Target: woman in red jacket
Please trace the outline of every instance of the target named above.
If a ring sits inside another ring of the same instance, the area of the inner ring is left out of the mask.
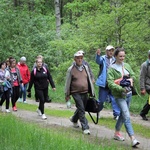
[[[23,83],[23,85],[20,85],[20,93],[19,100],[17,101],[26,103],[26,91],[28,84],[30,80],[30,72],[28,66],[26,64],[26,56],[25,58],[24,56],[20,58],[20,62],[18,62],[17,67],[19,68]],[[23,100],[22,98],[23,95]]]

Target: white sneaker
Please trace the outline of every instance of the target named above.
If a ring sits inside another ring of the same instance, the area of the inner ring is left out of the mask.
[[[10,110],[8,109],[4,110],[7,112],[5,113],[10,113]]]
[[[22,98],[20,98],[19,97],[18,102],[23,102]]]
[[[41,111],[38,107],[37,110],[36,110],[39,116],[43,116],[42,115]]]
[[[27,104],[27,101],[24,101],[22,102]]]
[[[43,113],[42,118],[43,120],[47,119],[46,115],[44,114]]]
[[[135,147],[141,143],[135,139],[133,140],[132,141],[132,147]]]
[[[83,132],[83,134],[90,135],[90,131],[87,129],[86,128]]]
[[[79,128],[79,124],[72,121],[72,117],[70,117],[70,120],[73,124],[74,129],[75,128]]]

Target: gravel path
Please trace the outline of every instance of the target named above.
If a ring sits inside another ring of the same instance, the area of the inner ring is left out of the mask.
[[[27,111],[23,110],[19,110],[19,107],[17,112],[11,112],[18,117],[23,119],[27,121],[30,121],[43,124],[48,125],[62,126],[68,128],[72,128],[72,123],[66,118],[56,117],[45,115],[47,116],[47,120],[42,120],[41,117],[38,116],[36,112]],[[127,134],[126,133],[122,133],[125,138],[125,141],[123,142],[116,141],[114,140],[113,139],[114,130],[109,129],[104,126],[98,125],[93,124],[95,123],[89,123],[91,134],[90,136],[95,136],[99,138],[105,138],[110,139],[110,143],[113,140],[113,141],[118,142],[118,150],[120,146],[130,147],[130,140]],[[136,138],[140,141],[140,145],[138,146],[138,150],[149,150],[150,148],[150,139],[147,139],[140,136],[136,135]],[[150,127],[150,118],[149,121],[143,121],[140,116],[136,115],[131,115],[131,121],[142,125],[148,127]],[[51,103],[45,103],[45,107],[51,109],[57,109],[66,110],[67,108],[65,104],[53,103],[53,102]],[[107,110],[103,110],[101,113],[101,117],[112,117],[113,115],[111,111]],[[36,102],[33,100],[27,100],[28,104],[33,104],[38,105],[38,102]],[[75,108],[74,104],[70,110],[70,111],[74,112]],[[82,133],[81,128],[77,129],[74,130],[78,130],[79,134]]]

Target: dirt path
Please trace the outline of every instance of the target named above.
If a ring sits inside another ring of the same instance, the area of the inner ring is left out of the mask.
[[[59,117],[59,118],[51,116],[45,115],[47,116],[47,120],[42,121],[41,117],[38,116],[36,112],[33,111],[33,112],[23,110],[19,110],[16,112],[11,112],[18,117],[23,119],[27,121],[30,121],[43,124],[48,125],[62,126],[68,128],[72,128],[72,123],[67,118],[63,118]],[[99,138],[105,138],[110,139],[110,143],[113,139],[113,137],[114,131],[105,127],[105,126],[96,125],[93,123],[89,123],[91,134],[90,136],[95,136]],[[149,150],[150,148],[150,139],[147,139],[140,136],[136,135],[137,138],[141,143],[138,148],[140,150]],[[143,121],[140,116],[132,115],[131,116],[132,123],[133,122],[149,127],[150,127],[150,121]],[[45,106],[47,108],[58,109],[62,109],[66,110],[67,109],[65,104],[53,103],[46,103]],[[130,145],[130,141],[128,135],[125,133],[123,133],[124,138],[125,136],[125,141],[121,143],[122,142],[116,141],[119,142],[118,147],[119,149],[120,144],[129,147]],[[113,116],[111,111],[107,110],[103,110],[101,113],[101,117],[106,117],[110,116],[111,117]],[[33,104],[38,105],[38,103],[33,100],[29,100],[27,101],[29,104]],[[70,111],[74,111],[75,109],[75,108],[74,104],[70,110]],[[81,130],[81,128],[79,128],[79,134],[82,133]]]

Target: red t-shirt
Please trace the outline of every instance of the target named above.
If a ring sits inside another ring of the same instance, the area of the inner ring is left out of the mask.
[[[11,71],[13,82],[13,86],[19,86],[17,73],[15,68],[12,68]]]

